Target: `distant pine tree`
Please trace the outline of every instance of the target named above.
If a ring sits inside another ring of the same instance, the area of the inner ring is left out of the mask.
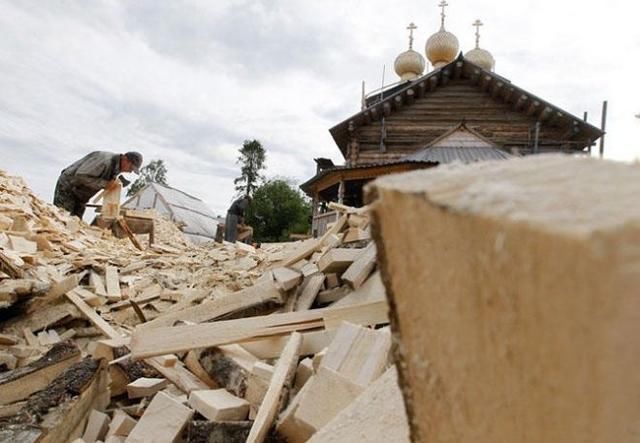
[[[245,140],[242,147],[239,151],[240,155],[237,160],[237,163],[241,164],[241,176],[234,179],[235,188],[239,195],[252,195],[256,188],[264,181],[264,177],[261,175],[261,171],[265,169],[266,151],[258,140]]]

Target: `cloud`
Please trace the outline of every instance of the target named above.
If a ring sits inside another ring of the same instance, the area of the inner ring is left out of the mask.
[[[233,178],[238,175],[237,150],[245,139],[258,138],[267,149],[268,176],[288,176],[302,182],[315,173],[314,157],[330,157],[338,164],[343,160],[327,129],[359,110],[361,81],[371,90],[379,87],[384,64],[386,82],[394,81],[393,60],[407,45],[406,25],[413,20],[419,26],[414,47],[421,51],[428,36],[439,28],[439,8],[416,0],[392,4],[381,0],[302,2],[295,0],[186,0],[178,1],[126,0],[45,2],[0,0],[0,89],[0,167],[25,177],[40,196],[49,199],[60,170],[92,149],[122,151],[134,148],[144,153],[146,159],[166,159],[170,184],[205,200],[216,212],[224,213],[233,195]],[[632,116],[640,111],[639,88],[629,75],[639,70],[636,54],[640,46],[640,32],[622,0],[613,0],[604,5],[569,0],[546,6],[535,1],[454,1],[448,9],[447,28],[457,34],[464,52],[474,46],[472,21],[479,17],[483,20],[481,45],[491,50],[497,59],[497,72],[524,88],[579,116],[588,110],[591,121],[599,124],[601,101],[609,98],[607,156],[620,159],[640,158],[640,147],[632,145],[640,129],[640,121]]]

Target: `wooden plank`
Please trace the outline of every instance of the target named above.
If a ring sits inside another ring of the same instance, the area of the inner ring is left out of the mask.
[[[107,438],[111,436],[117,436],[126,437],[136,425],[137,421],[132,418],[126,413],[118,409],[116,409],[113,414],[113,417],[110,424],[107,434]]]
[[[345,322],[340,326],[319,367],[330,369],[355,384],[365,387],[383,373],[388,363],[391,344],[391,336],[389,330],[373,330]]]
[[[71,345],[67,343],[62,343],[55,346],[39,359],[26,366],[7,372],[0,374],[0,405],[9,404],[26,398],[31,394],[44,388],[54,379],[67,368],[80,360],[80,351],[75,345]]]
[[[281,354],[288,340],[288,336],[276,336],[253,341],[244,342],[240,345],[257,357],[264,360],[278,358]],[[317,331],[302,332],[303,341],[300,353],[301,356],[312,355],[318,353],[329,345],[335,335],[336,330],[321,330]]]
[[[144,362],[154,368],[162,375],[184,392],[188,394],[195,390],[200,390],[209,388],[203,381],[198,378],[187,369],[182,362],[176,362],[175,366],[168,367],[164,366],[162,358],[149,358],[144,360]]]
[[[322,256],[318,262],[318,267],[320,271],[325,273],[342,272],[347,268],[361,255],[363,251],[362,249],[341,248],[335,248],[328,251]]]
[[[329,230],[320,238],[316,241],[314,241],[308,246],[299,251],[296,251],[283,262],[282,266],[289,266],[311,255],[323,245],[327,238],[341,231],[347,222],[348,217],[346,214],[341,216]]]
[[[9,243],[9,248],[19,253],[30,254],[35,254],[37,251],[37,243],[26,239],[24,237],[12,235],[8,235]]]
[[[634,393],[640,392],[638,333],[640,325],[639,207],[640,167],[586,157],[533,155],[523,158],[465,166],[461,168],[439,168],[376,180],[374,212],[376,242],[385,251],[381,269],[394,312],[394,338],[402,352],[397,353],[402,391],[411,401],[408,410],[413,441],[429,440],[433,436],[455,436],[454,440],[480,443],[517,441],[577,443],[587,441],[631,442],[640,434],[640,403]],[[484,185],[499,182],[498,187]]]
[[[386,301],[381,301],[368,304],[349,306],[342,308],[327,308],[257,317],[246,318],[194,325],[175,327],[165,327],[149,329],[143,328],[136,328],[132,337],[131,346],[133,358],[142,358],[206,347],[210,347],[245,341],[262,337],[315,328],[324,325],[330,329],[338,327],[342,321],[349,321],[354,323],[367,325],[384,323],[388,322]]]
[[[290,269],[285,267],[279,267],[272,270],[274,279],[277,286],[283,291],[287,291],[293,288],[300,282],[301,278],[301,273]]]
[[[122,338],[122,335],[119,333],[110,325],[92,308],[85,302],[73,290],[64,294],[101,332],[108,337],[113,339]]]
[[[89,278],[89,284],[90,286],[96,294],[96,295],[106,297],[106,289],[102,277],[94,271],[90,271]]]
[[[325,280],[325,274],[316,274],[308,278],[308,279],[302,288],[295,305],[295,311],[301,311],[310,309],[317,295]]]
[[[110,421],[108,415],[93,408],[90,413],[84,434],[83,433],[82,440],[86,443],[94,443],[99,440],[102,441],[107,432]]]
[[[126,439],[125,443],[146,443],[150,442],[159,443],[173,443],[179,436],[187,422],[192,418],[193,411],[172,398],[171,396],[162,392],[158,392],[153,399],[136,425]]]
[[[358,241],[368,240],[371,238],[370,231],[371,230],[358,228],[351,227],[347,232],[343,239],[343,243],[350,243]]]
[[[107,265],[105,268],[105,276],[106,296],[108,300],[120,300],[122,297],[117,267]]]
[[[313,435],[308,443],[331,443],[365,441],[371,443],[384,443],[388,442],[401,443],[407,443],[411,442],[407,414],[406,416],[404,401],[398,383],[396,367],[391,367],[350,404]]]
[[[312,434],[324,426],[361,394],[364,388],[353,383],[340,375],[328,369],[325,369],[312,376],[305,386],[304,396],[300,398],[299,403],[294,415],[295,421],[300,434]]]
[[[217,382],[211,378],[211,377],[207,372],[202,366],[199,360],[200,350],[190,350],[187,354],[184,360],[185,366],[209,388],[217,388],[218,386]]]
[[[193,391],[188,398],[189,405],[206,418],[212,421],[229,421],[244,420],[247,418],[249,410],[249,402],[230,393],[225,389],[215,389],[211,390],[203,390]]]
[[[224,315],[271,301],[278,302],[282,301],[281,294],[272,282],[267,281],[233,293],[222,296],[214,300],[205,302],[199,305],[163,315],[153,320],[138,326],[138,329],[150,329],[165,326],[170,326],[179,321],[188,321],[196,323],[208,321]]]
[[[290,384],[297,365],[300,347],[302,343],[302,336],[298,333],[293,333],[275,367],[268,390],[260,407],[247,439],[247,443],[262,443],[271,427],[278,412],[280,402],[280,398],[283,388]]]
[[[75,293],[81,297],[88,305],[94,307],[104,305],[107,301],[103,298],[94,293],[86,289],[79,287],[75,288]]]
[[[377,252],[375,243],[371,242],[365,249],[363,253],[349,266],[342,276],[342,280],[346,282],[354,289],[359,288],[364,282],[373,270],[376,264]]]
[[[129,399],[133,399],[138,398],[152,396],[156,393],[164,388],[168,385],[167,379],[157,378],[140,377],[127,385],[127,395]]]
[[[335,303],[332,307],[341,307],[350,305],[367,303],[375,301],[386,300],[386,292],[379,271],[376,271],[357,289]]]

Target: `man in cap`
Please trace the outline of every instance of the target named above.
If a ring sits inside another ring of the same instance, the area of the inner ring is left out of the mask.
[[[72,214],[82,218],[87,204],[91,197],[102,189],[110,190],[116,185],[115,181],[121,172],[133,172],[138,173],[143,161],[142,155],[137,152],[128,152],[124,154],[119,154],[102,151],[94,151],[74,163],[63,170],[57,182],[54,195],[54,204],[59,207],[64,208]]]

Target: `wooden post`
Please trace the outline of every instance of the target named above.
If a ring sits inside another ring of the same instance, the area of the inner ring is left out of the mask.
[[[103,202],[101,216],[107,219],[115,219],[119,216],[120,208],[120,197],[121,195],[122,183],[117,179],[114,188],[104,192],[103,197]]]
[[[600,139],[599,154],[600,158],[602,158],[604,154],[605,132],[606,125],[607,105],[607,100],[603,101],[602,112],[601,129],[603,133],[603,134]]]
[[[534,140],[533,153],[536,154],[538,153],[539,133],[540,131],[540,123],[538,120],[535,125],[535,133]]]
[[[338,194],[338,203],[343,204],[345,189],[345,185],[343,180],[342,179],[339,183]]]

